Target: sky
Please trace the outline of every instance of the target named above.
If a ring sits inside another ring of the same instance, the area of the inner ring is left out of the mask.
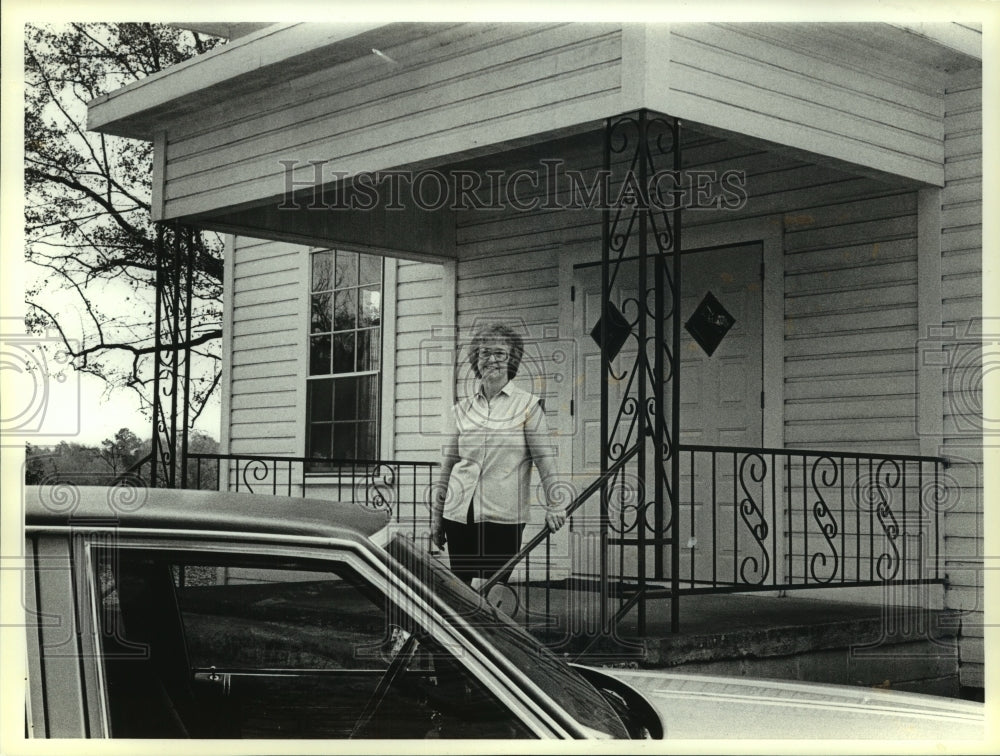
[[[23,323],[16,318],[3,318],[2,334],[19,334],[12,338],[8,335],[1,347],[3,358],[0,367],[0,380],[4,381],[4,391],[0,393],[0,415],[5,431],[15,428],[32,444],[51,445],[63,441],[95,446],[126,426],[143,440],[152,435],[151,419],[143,414],[139,397],[133,389],[112,386],[94,375],[77,372],[67,363],[62,340],[55,329],[41,336],[23,336]],[[40,297],[49,311],[57,314],[61,326],[71,335],[82,333],[87,316],[76,293],[59,290],[49,283]],[[137,295],[118,281],[95,288],[91,295],[108,314],[127,313],[127,295],[136,303]],[[220,393],[218,391],[193,427],[218,440],[220,436]],[[37,285],[40,270],[24,265],[24,275],[30,284]],[[128,370],[132,361],[129,355],[109,360],[123,370]],[[151,360],[145,370],[151,370]]]
[[[60,361],[59,347],[53,337],[51,347],[40,353],[36,346],[38,339],[20,336],[13,329],[19,325],[16,319],[4,319],[5,337],[0,364],[0,378],[3,382],[3,389],[0,393],[0,414],[5,430],[14,430],[25,442],[37,445],[52,445],[63,441],[94,446],[113,436],[120,428],[127,427],[143,440],[151,436],[151,421],[141,413],[138,397],[129,389],[108,390],[107,384],[94,376],[78,373]],[[205,410],[195,427],[218,439],[220,431],[219,420],[219,403],[218,399]]]
[[[131,388],[115,387],[93,375],[76,372],[67,362],[61,338],[56,330],[40,336],[27,335],[13,301],[19,287],[14,285],[5,304],[0,329],[0,379],[4,382],[0,395],[0,421],[7,436],[17,435],[34,444],[49,445],[63,441],[96,445],[122,428],[128,428],[141,438],[148,438],[152,432],[151,420],[142,413],[139,396]],[[93,344],[92,338],[81,344],[78,337],[94,329],[78,295],[56,279],[44,268],[23,264],[19,272],[24,284],[39,291],[38,302],[56,316],[60,326],[78,347]],[[153,295],[133,291],[119,280],[92,284],[86,289],[88,298],[105,317],[104,324],[110,341],[128,340],[130,331],[127,326],[142,299],[151,310]],[[219,439],[219,392],[194,427]],[[15,274],[19,261],[10,258],[21,245],[4,244],[4,280]],[[82,102],[65,98],[61,101],[78,123],[85,123],[87,112]],[[131,356],[123,354],[119,357],[100,358],[124,372],[130,370]],[[61,241],[57,228],[47,238],[58,246]],[[63,117],[53,108],[47,115],[58,121]],[[151,370],[151,362],[147,361],[143,374]],[[39,251],[49,252],[40,241]],[[5,222],[12,220],[5,212]]]

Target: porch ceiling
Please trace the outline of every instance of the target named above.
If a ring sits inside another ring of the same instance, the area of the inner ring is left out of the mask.
[[[275,198],[182,219],[199,227],[243,236],[324,247],[339,246],[405,259],[442,262],[462,258],[463,252],[455,231],[469,221],[459,216],[472,212],[447,206],[428,210],[415,206],[412,193],[401,192],[404,208],[387,209],[387,184],[380,185],[378,206],[361,210],[343,207],[350,195],[349,180],[301,189],[289,198]],[[682,122],[683,168],[717,171],[750,169],[749,190],[754,192],[763,170],[774,176],[784,170],[807,171],[811,165],[814,176],[824,176],[825,181],[850,183],[858,188],[858,197],[875,187],[914,190],[923,185],[917,181],[703,124]],[[454,182],[462,171],[485,178],[492,172],[508,178],[520,170],[533,170],[540,176],[545,172],[544,160],[553,160],[574,169],[584,166],[588,186],[602,161],[605,121],[598,121],[446,156],[440,160],[409,164],[392,169],[415,175],[428,172],[449,177]],[[775,196],[770,188],[767,212],[755,204],[744,211],[725,213],[732,220],[754,215],[795,212],[801,208]],[[698,210],[694,222],[714,222],[704,210]],[[795,187],[789,185],[785,194],[792,195]],[[488,208],[481,215],[499,212]],[[483,179],[484,194],[489,180]]]
[[[353,180],[323,182],[299,189],[291,195],[251,201],[217,211],[194,214],[180,220],[199,227],[237,235],[324,247],[338,245],[406,259],[441,262],[457,259],[456,230],[456,211],[450,207],[419,208],[412,200],[412,192],[397,210],[386,207],[391,197],[384,183],[378,192],[379,202],[375,207],[360,209],[343,208]],[[390,170],[416,176],[424,172],[450,177],[454,171],[482,172],[502,168],[506,162],[571,139],[594,144],[593,159],[599,163],[603,121],[593,121],[526,137],[492,143],[440,158],[394,166]]]

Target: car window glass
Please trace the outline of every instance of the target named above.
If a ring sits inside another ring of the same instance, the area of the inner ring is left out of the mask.
[[[508,617],[467,586],[405,535],[396,534],[386,549],[403,565],[431,587],[437,597],[443,600],[476,631],[483,634],[496,649],[543,691],[558,703],[578,722],[618,738],[628,738],[628,731],[608,701],[584,678]]]
[[[192,667],[228,669],[385,669],[387,633],[384,602],[363,593],[356,578],[347,579],[333,571],[293,570],[254,566],[174,565],[172,571]]]
[[[130,549],[98,552],[96,570],[103,588],[100,617],[108,705],[113,737],[347,738],[530,737],[528,729],[458,659],[394,602],[390,603],[379,586],[344,563]],[[413,635],[412,654],[398,667],[390,685],[384,685],[395,653]]]

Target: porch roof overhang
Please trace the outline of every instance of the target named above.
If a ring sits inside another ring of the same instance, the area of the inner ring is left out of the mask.
[[[89,129],[154,142],[153,213],[156,220],[177,220],[229,232],[315,244],[344,243],[392,250],[416,258],[454,258],[453,220],[448,211],[411,213],[376,209],[363,213],[288,212],[289,191],[337,187],[367,172],[445,166],[568,135],[596,130],[605,118],[643,108],[678,117],[701,131],[727,134],[864,175],[875,175],[914,185],[944,185],[943,94],[949,75],[981,66],[978,30],[956,24],[567,24],[358,23],[352,24],[274,24],[92,102],[88,114]]]
[[[419,32],[411,23],[404,33],[402,26],[375,23],[317,24],[272,24],[240,36],[229,43],[99,97],[88,104],[87,128],[94,131],[153,142],[156,133],[183,117],[200,111],[216,98],[237,98],[314,70],[328,67],[369,54],[376,41],[383,45],[397,43]],[[229,36],[235,32],[232,24],[202,24],[188,28],[218,36]]]

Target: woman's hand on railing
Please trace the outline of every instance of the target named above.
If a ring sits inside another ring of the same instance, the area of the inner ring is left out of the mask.
[[[443,515],[437,514],[432,517],[431,528],[431,541],[434,546],[439,549],[443,548],[447,540],[443,523]]]
[[[561,510],[549,510],[546,512],[545,519],[548,530],[554,532],[559,530],[565,522],[566,518],[565,510],[559,509]]]

